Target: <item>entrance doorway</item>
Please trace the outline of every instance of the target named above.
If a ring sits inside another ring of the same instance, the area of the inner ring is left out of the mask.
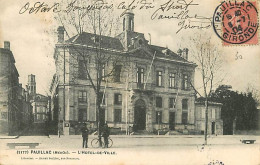
[[[144,101],[140,99],[141,100],[137,100],[135,104],[134,112],[134,116],[135,130],[145,130],[146,126],[146,108],[145,103]]]
[[[212,122],[212,129],[211,127],[212,131],[212,134],[215,134],[215,122]]]
[[[169,115],[169,129],[171,130],[175,130],[175,112],[170,112]]]

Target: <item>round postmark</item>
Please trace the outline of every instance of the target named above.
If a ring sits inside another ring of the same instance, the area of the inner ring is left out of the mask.
[[[257,34],[258,24],[258,15],[256,7],[256,2],[243,1],[239,2],[235,1],[228,1],[226,2],[222,2],[215,10],[213,17],[213,26],[214,30],[218,37],[222,39],[224,43],[231,44],[244,44],[242,43],[251,44],[257,44],[258,42]]]

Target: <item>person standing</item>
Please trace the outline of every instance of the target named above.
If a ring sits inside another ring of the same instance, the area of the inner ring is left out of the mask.
[[[83,148],[86,147],[84,148],[88,148],[88,137],[89,131],[86,125],[86,124],[85,122],[81,130],[82,132],[83,144]]]
[[[103,128],[103,132],[102,137],[103,135],[105,146],[103,147],[108,148],[108,138],[110,133],[109,128],[107,124],[105,124]]]

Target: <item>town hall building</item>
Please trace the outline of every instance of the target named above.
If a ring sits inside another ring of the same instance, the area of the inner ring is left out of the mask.
[[[109,74],[111,71],[111,76],[104,77],[101,84],[102,99],[101,103],[104,110],[104,118],[109,127],[123,131],[130,132],[136,132],[140,131],[153,132],[160,130],[164,130],[184,132],[200,132],[203,126],[196,124],[199,114],[195,112],[195,90],[193,89],[195,69],[197,65],[189,60],[189,52],[187,48],[179,49],[176,53],[166,47],[152,45],[144,36],[144,34],[134,31],[134,14],[128,10],[123,17],[123,32],[114,37],[100,36],[97,38],[95,34],[84,32],[72,37],[64,41],[65,30],[63,26],[58,28],[58,42],[56,45],[54,56],[56,67],[56,72],[53,78],[50,90],[52,94],[51,117],[56,128],[60,133],[66,135],[79,134],[82,123],[88,123],[91,130],[97,128],[96,96],[91,81],[87,77],[84,69],[86,69],[82,58],[76,58],[72,55],[76,46],[80,46],[91,55],[87,60],[89,74],[95,77],[96,72],[95,53],[97,45],[101,45],[100,51],[113,59],[124,59],[124,62],[121,61],[116,63],[111,60],[104,64],[101,74]],[[218,114],[218,119],[214,120],[214,129],[220,129],[215,131],[221,134],[222,122]],[[221,105],[215,105],[214,113],[220,114],[221,109]],[[212,124],[209,124],[209,129],[211,129]]]

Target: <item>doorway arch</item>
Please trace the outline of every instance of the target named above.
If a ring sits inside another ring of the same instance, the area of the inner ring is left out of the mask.
[[[145,130],[146,126],[146,105],[144,100],[140,99],[135,102],[134,113],[134,117],[135,129],[138,130]]]

